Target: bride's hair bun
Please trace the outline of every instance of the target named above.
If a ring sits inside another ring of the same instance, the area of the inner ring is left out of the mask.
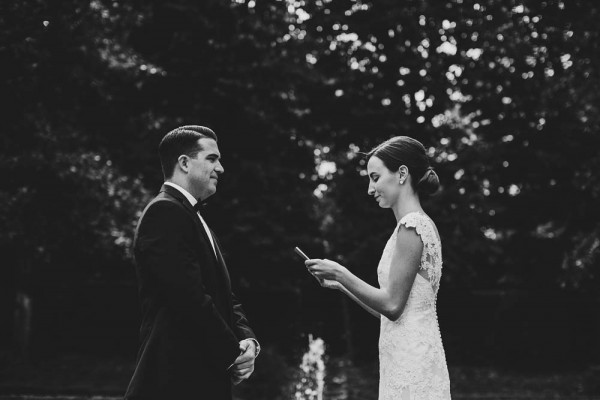
[[[440,187],[439,177],[433,169],[433,168],[429,167],[426,171],[422,178],[417,182],[417,192],[422,193],[429,195],[436,193]]]
[[[438,191],[440,187],[439,177],[430,165],[426,150],[421,142],[408,136],[398,136],[390,139],[379,145],[366,154],[368,158],[374,156],[382,160],[385,166],[391,171],[397,171],[402,165],[406,166],[411,177],[412,187],[417,193],[427,195],[432,194]]]

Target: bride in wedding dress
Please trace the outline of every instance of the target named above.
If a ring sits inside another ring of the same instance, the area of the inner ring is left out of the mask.
[[[381,208],[392,208],[397,224],[386,245],[377,269],[379,288],[370,285],[353,274],[345,267],[331,260],[313,259],[306,261],[306,266],[324,287],[340,290],[361,306],[380,320],[379,356],[380,366],[379,400],[446,400],[451,398],[449,376],[437,318],[436,302],[442,271],[441,241],[435,224],[424,212],[420,203],[420,196],[430,194],[438,190],[440,181],[431,167],[424,146],[418,141],[406,136],[397,136],[379,145],[368,153],[367,171],[369,178],[368,194],[373,196]]]

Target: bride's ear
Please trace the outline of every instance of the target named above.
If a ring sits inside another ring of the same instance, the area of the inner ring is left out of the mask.
[[[401,165],[398,169],[398,180],[400,184],[404,184],[404,183],[408,176],[408,169],[405,165]]]

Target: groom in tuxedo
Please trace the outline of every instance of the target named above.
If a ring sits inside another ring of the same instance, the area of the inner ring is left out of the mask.
[[[229,275],[217,239],[202,217],[201,203],[216,192],[218,181],[224,170],[221,164],[216,134],[208,128],[199,126],[184,126],[167,133],[158,147],[165,181],[159,194],[147,205],[138,223],[134,241],[134,252],[142,314],[139,350],[135,369],[124,399],[208,399],[212,400],[231,399],[231,385],[248,378],[254,370],[254,360],[260,349],[239,302],[231,290]]]

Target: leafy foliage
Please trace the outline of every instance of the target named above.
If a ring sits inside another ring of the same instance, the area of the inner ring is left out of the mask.
[[[599,176],[600,159],[598,7],[592,0],[496,1],[453,0],[442,3],[422,0],[365,2],[361,0],[241,0],[114,2],[103,0],[50,2],[27,0],[4,4],[0,19],[4,34],[0,55],[11,62],[0,64],[0,95],[5,113],[0,160],[1,249],[12,268],[6,275],[11,289],[95,280],[133,280],[128,252],[138,214],[163,182],[156,150],[161,137],[177,125],[195,123],[209,126],[217,132],[226,172],[216,197],[209,206],[208,220],[223,242],[232,275],[248,290],[278,289],[299,295],[313,282],[298,266],[291,249],[297,244],[313,256],[339,259],[375,284],[375,265],[394,222],[390,214],[377,208],[366,194],[365,163],[360,154],[393,135],[407,134],[421,140],[428,149],[444,188],[440,194],[425,200],[426,209],[438,224],[444,245],[446,287],[493,289],[583,289],[594,292],[600,271]]]
[[[336,211],[328,226],[329,237],[335,238],[336,253],[351,256],[360,264],[373,265],[384,238],[369,233],[387,230],[381,223],[367,222],[374,217],[365,199],[366,179],[358,177],[365,160],[356,161],[357,152],[367,150],[393,135],[407,134],[421,140],[429,150],[443,185],[442,194],[426,201],[428,210],[438,223],[445,243],[446,279],[458,286],[505,288],[596,287],[598,277],[599,255],[597,175],[592,172],[599,162],[598,104],[598,74],[592,66],[598,65],[597,30],[593,28],[598,11],[590,2],[547,1],[539,3],[457,1],[441,3],[410,1],[398,7],[386,2],[333,4],[319,1],[305,29],[331,45],[324,53],[315,54],[315,65],[332,83],[327,96],[332,105],[322,108],[333,130],[317,139],[332,150],[322,158],[337,164],[337,173],[322,178],[329,189],[324,208]],[[364,230],[349,229],[360,225]]]

